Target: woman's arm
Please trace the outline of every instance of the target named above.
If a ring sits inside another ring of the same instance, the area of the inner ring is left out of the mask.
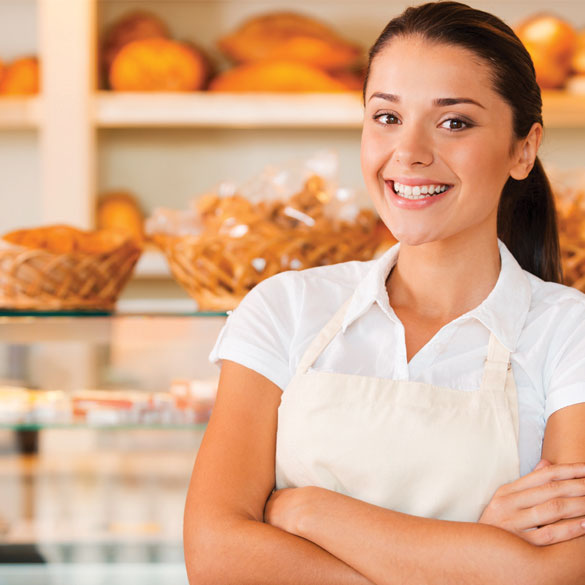
[[[282,585],[290,584],[372,585],[364,576],[313,543],[263,523],[264,506],[274,486],[275,446],[278,407],[282,391],[260,374],[232,362],[223,361],[217,400],[195,464],[187,497],[184,521],[184,550],[189,581],[194,584]]]
[[[378,585],[410,583],[440,585],[450,585],[454,583],[478,584],[583,585],[585,581],[585,536],[546,547],[534,546],[514,534],[489,525],[440,521],[414,517],[387,510],[326,490],[311,487],[277,492],[270,498],[265,513],[268,522],[310,540],[346,562]],[[585,404],[564,409],[552,415],[547,426],[543,455],[553,463],[559,464],[585,460]],[[554,465],[542,471],[554,474],[568,469],[582,486],[585,473],[585,463],[571,466]],[[553,499],[552,505],[559,517],[564,518],[562,505]],[[553,480],[542,483],[543,490],[555,489]],[[585,534],[585,527],[580,527],[581,534]]]

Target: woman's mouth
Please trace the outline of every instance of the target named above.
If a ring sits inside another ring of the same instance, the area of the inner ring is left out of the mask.
[[[402,184],[396,181],[391,181],[391,187],[398,196],[405,199],[414,200],[427,199],[443,193],[451,187],[451,185],[445,184],[438,184],[416,185],[414,186]]]

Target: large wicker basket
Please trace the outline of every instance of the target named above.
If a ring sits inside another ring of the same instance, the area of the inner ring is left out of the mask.
[[[313,230],[279,229],[267,226],[269,233],[250,230],[244,237],[234,238],[218,233],[189,236],[158,235],[153,239],[165,253],[173,276],[197,302],[201,311],[224,311],[234,309],[245,294],[261,281],[281,271],[292,269],[301,269],[351,260],[371,260],[379,243],[374,231],[357,226],[347,226],[335,232],[320,233]]]
[[[19,246],[13,246],[0,250],[0,308],[14,310],[57,311],[70,310],[92,310],[111,311],[123,287],[129,278],[141,252],[140,248],[131,238],[124,238],[115,248],[103,253],[90,253],[77,251],[69,253],[57,253],[41,249],[30,249]]]

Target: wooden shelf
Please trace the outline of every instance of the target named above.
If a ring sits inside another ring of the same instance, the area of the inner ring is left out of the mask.
[[[39,127],[40,117],[40,97],[0,97],[0,129],[33,129]]]
[[[360,93],[326,94],[206,93],[118,93],[98,92],[95,103],[96,126],[104,128],[154,127],[271,128],[361,128],[363,113]],[[545,126],[551,128],[585,128],[585,95],[573,94],[560,91],[543,91]]]
[[[188,93],[129,93],[99,92],[96,99],[95,110],[97,127],[106,128],[129,127],[200,127],[235,128],[360,128],[362,121],[362,106],[359,92],[335,94],[213,93],[208,92]]]
[[[570,93],[561,91],[543,91],[543,115],[545,127],[554,128],[585,128],[585,94]]]

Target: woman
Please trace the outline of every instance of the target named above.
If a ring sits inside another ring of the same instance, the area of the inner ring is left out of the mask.
[[[493,16],[454,2],[439,2],[411,8],[389,23],[372,49],[364,92],[365,114],[362,141],[362,172],[378,213],[400,243],[375,262],[353,262],[278,275],[257,286],[231,316],[211,356],[222,364],[218,399],[194,468],[185,514],[185,550],[188,573],[193,583],[322,584],[584,583],[585,579],[585,463],[585,390],[585,296],[561,284],[553,196],[536,154],[542,138],[541,99],[529,55],[509,27]]]

